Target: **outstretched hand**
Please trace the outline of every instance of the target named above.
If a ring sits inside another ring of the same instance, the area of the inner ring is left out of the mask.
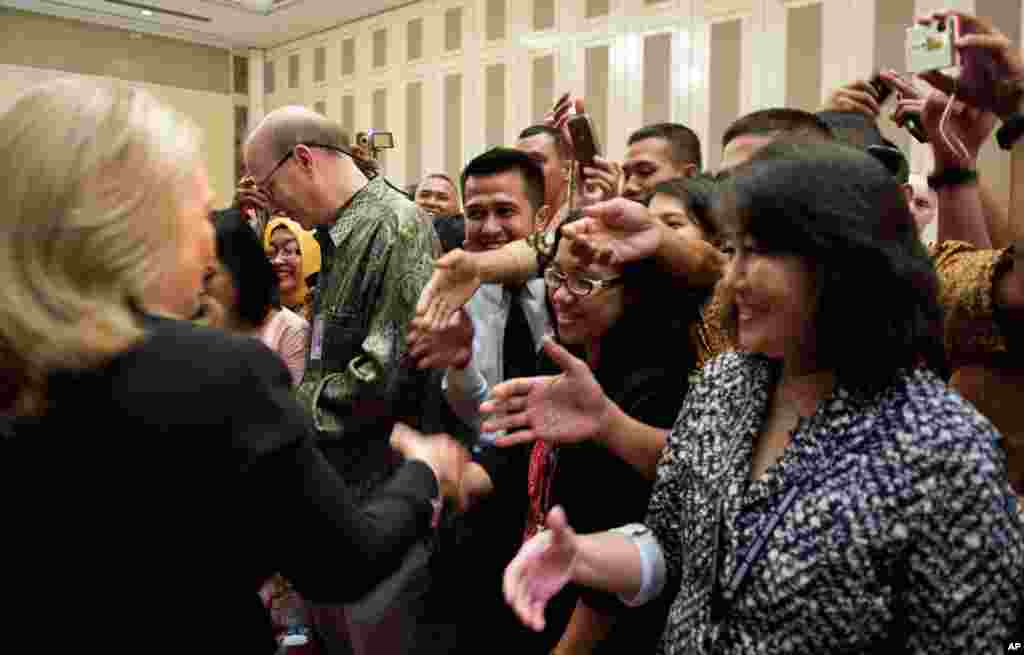
[[[619,265],[639,261],[655,255],[662,243],[662,224],[649,215],[647,208],[640,204],[624,198],[615,198],[583,209],[584,218],[562,227],[564,237],[571,240],[573,253],[586,261],[591,260],[603,265]]]
[[[471,360],[473,348],[474,329],[472,321],[464,309],[460,307],[452,318],[439,329],[432,329],[425,319],[416,318],[412,322],[408,338],[410,356],[415,360],[419,369],[428,369],[465,368]]]
[[[564,371],[561,375],[513,379],[496,386],[489,401],[482,404],[480,411],[496,415],[483,423],[484,432],[515,431],[497,438],[496,443],[500,446],[510,446],[539,439],[558,444],[576,443],[597,438],[604,432],[610,413],[610,403],[587,364],[572,355],[551,338],[545,338],[543,346],[548,355]]]
[[[481,281],[478,266],[473,254],[460,249],[455,249],[436,260],[434,273],[426,286],[421,293],[416,310],[420,326],[425,329],[439,330],[448,325],[454,325],[459,311],[470,299],[480,287]]]
[[[578,538],[568,523],[564,510],[555,506],[547,516],[546,523],[548,529],[535,536],[526,543],[505,570],[503,588],[506,601],[524,625],[536,631],[544,630],[544,611],[549,600],[571,580],[578,551]]]

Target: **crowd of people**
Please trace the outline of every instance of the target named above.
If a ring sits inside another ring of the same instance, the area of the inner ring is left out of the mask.
[[[568,122],[587,107],[569,92],[512,144],[478,154],[454,177],[430,171],[407,193],[392,186],[368,152],[353,151],[341,126],[301,106],[276,109],[259,122],[243,144],[246,172],[231,208],[214,210],[198,132],[188,121],[131,86],[65,80],[32,89],[0,116],[0,181],[8,207],[0,223],[4,283],[0,288],[0,472],[7,508],[11,645],[50,651],[103,645],[107,650],[379,655],[502,652],[572,655],[623,653],[1005,652],[1024,638],[1024,359],[1024,207],[1003,207],[977,175],[978,150],[994,137],[1005,150],[1024,148],[1024,58],[1001,32],[981,17],[955,14],[969,28],[955,46],[991,61],[967,86],[938,70],[911,77],[889,70],[834,90],[818,114],[779,106],[742,115],[724,133],[718,170],[705,170],[699,135],[674,122],[646,126],[629,135],[625,160],[579,158]],[[877,129],[883,119],[921,127],[934,156],[934,170],[913,177],[906,156]]]

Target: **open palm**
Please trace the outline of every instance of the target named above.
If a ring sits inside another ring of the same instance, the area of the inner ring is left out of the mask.
[[[547,530],[537,535],[527,542],[506,569],[503,584],[506,601],[525,625],[539,631],[545,627],[544,611],[548,602],[556,594],[571,580],[578,551],[577,538],[567,521],[564,511],[556,506],[547,517]]]
[[[483,428],[486,432],[514,431],[497,439],[498,446],[509,446],[538,439],[557,444],[569,444],[599,438],[606,426],[610,403],[587,365],[549,338],[545,340],[544,347],[548,354],[564,372],[560,375],[513,379],[495,387],[492,393],[492,399],[482,405],[481,411],[497,415],[484,423]]]
[[[460,249],[455,249],[435,261],[435,270],[430,280],[421,293],[416,312],[423,322],[424,327],[428,326],[432,329],[440,329],[456,320],[455,315],[470,299],[480,287],[481,279],[473,255]]]

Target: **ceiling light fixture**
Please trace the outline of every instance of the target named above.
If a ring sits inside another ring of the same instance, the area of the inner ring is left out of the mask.
[[[209,23],[212,19],[208,17],[177,11],[166,9],[150,4],[145,4],[129,0],[105,0],[106,3],[112,4],[139,10],[143,16],[155,16],[159,14],[162,16],[172,16],[174,17]]]

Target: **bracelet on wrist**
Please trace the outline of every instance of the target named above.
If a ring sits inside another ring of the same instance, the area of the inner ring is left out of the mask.
[[[944,188],[966,185],[976,182],[978,177],[975,170],[964,168],[947,168],[940,172],[929,175],[927,179],[929,187],[937,191]]]

